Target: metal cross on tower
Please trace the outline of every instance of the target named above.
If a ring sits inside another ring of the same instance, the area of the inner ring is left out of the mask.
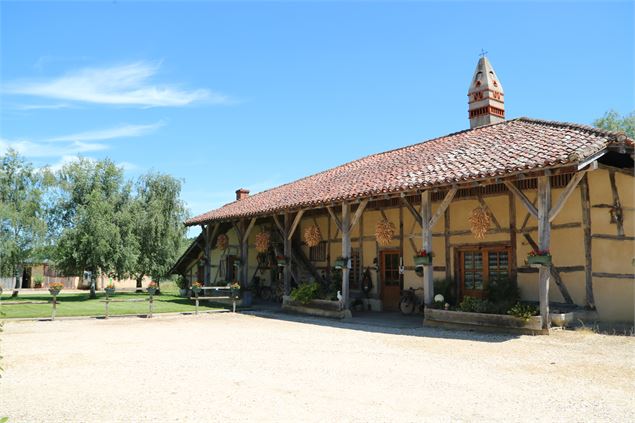
[[[481,57],[485,57],[488,52],[483,49],[481,49],[481,53],[479,54]]]

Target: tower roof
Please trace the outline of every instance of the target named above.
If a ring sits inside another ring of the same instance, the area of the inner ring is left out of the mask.
[[[468,91],[468,95],[486,89],[498,91],[503,95],[504,92],[500,81],[487,57],[481,57],[478,62]]]

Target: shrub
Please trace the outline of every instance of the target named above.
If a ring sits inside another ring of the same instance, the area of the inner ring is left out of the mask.
[[[182,276],[181,276],[176,279],[176,284],[179,289],[187,289],[188,287],[188,279]]]
[[[36,275],[34,278],[34,288],[41,288],[43,284],[44,279],[42,275]]]
[[[485,290],[487,299],[494,303],[506,303],[511,302],[512,305],[519,301],[520,293],[516,281],[508,278],[497,278],[489,281]]]
[[[305,304],[309,303],[312,300],[318,298],[320,289],[320,285],[315,282],[310,283],[303,283],[301,284],[291,292],[291,298],[295,301]]]
[[[438,279],[434,281],[434,295],[440,294],[444,296],[444,301],[451,304],[456,304],[455,287],[455,281],[452,279]]]
[[[520,318],[526,321],[530,319],[529,318],[538,314],[538,311],[536,307],[530,304],[516,303],[512,308],[508,310],[507,314]]]
[[[496,306],[490,300],[476,298],[465,296],[463,300],[459,305],[459,309],[464,312],[487,313],[496,313]]]

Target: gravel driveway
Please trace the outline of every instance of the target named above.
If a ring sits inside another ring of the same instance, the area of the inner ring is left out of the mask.
[[[276,319],[241,314],[217,313],[197,316],[162,316],[150,320],[137,318],[6,323],[2,341],[4,375],[0,381],[0,416],[10,415],[10,422],[204,422],[209,421],[362,422],[480,421],[633,421],[635,410],[635,338],[575,332],[557,332],[550,336],[506,336],[426,328],[396,329],[290,317]]]

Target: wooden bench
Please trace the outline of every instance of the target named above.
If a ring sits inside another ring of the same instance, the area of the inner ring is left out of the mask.
[[[138,299],[114,299],[107,296],[106,299],[100,300],[98,301],[105,303],[105,313],[104,318],[107,319],[109,318],[109,304],[112,302],[119,303],[138,302],[142,302],[149,301],[149,312],[147,316],[148,318],[152,318],[153,314],[153,301],[154,303],[153,296],[149,296],[148,298]]]
[[[232,309],[234,313],[236,309],[236,299],[230,295],[224,296],[200,296],[195,294],[194,296],[190,297],[190,299],[195,301],[195,314],[198,315],[199,301],[202,300],[212,300],[229,299],[233,300],[232,303]],[[215,291],[231,291],[231,288],[224,286],[204,286],[199,288],[204,292],[208,290]]]

